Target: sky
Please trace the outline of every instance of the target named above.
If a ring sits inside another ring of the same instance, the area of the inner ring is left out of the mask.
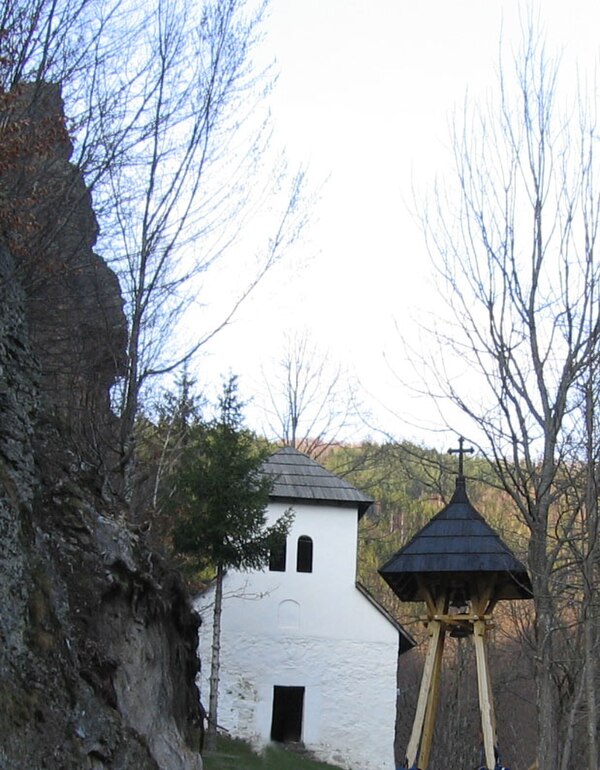
[[[377,429],[436,447],[451,440],[431,403],[415,396],[403,383],[408,365],[403,340],[419,345],[418,322],[439,305],[423,236],[417,220],[418,201],[450,168],[449,125],[453,113],[465,100],[483,100],[495,86],[500,38],[507,52],[519,45],[522,15],[533,7],[550,50],[560,50],[567,67],[576,63],[589,73],[597,63],[600,50],[600,4],[591,0],[543,0],[531,6],[515,0],[273,0],[263,39],[264,56],[275,59],[279,78],[271,100],[275,144],[284,147],[291,163],[306,166],[309,182],[320,194],[309,210],[309,222],[301,240],[283,262],[268,275],[228,328],[216,335],[198,360],[198,382],[216,382],[231,371],[239,376],[241,394],[249,401],[248,420],[253,428],[262,429],[265,382],[284,353],[286,335],[307,332],[331,362],[339,362],[359,384],[365,412],[370,414],[369,425],[355,428],[354,439],[378,436]]]

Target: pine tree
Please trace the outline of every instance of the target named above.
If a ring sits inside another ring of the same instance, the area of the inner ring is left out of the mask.
[[[235,377],[231,377],[224,385],[219,402],[219,416],[215,421],[199,429],[195,440],[189,444],[173,480],[174,491],[170,503],[178,517],[174,532],[174,544],[177,551],[191,555],[199,568],[215,567],[216,575],[207,741],[207,748],[214,748],[216,741],[223,577],[227,569],[259,569],[267,564],[271,550],[278,547],[287,534],[292,515],[289,511],[268,527],[265,514],[273,481],[260,470],[269,450],[261,446],[252,432],[244,428],[242,408]]]

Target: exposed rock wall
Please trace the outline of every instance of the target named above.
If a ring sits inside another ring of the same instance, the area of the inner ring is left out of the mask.
[[[11,234],[12,217],[0,218],[0,451],[0,769],[5,770],[202,770],[197,748],[198,704],[195,686],[197,622],[180,579],[146,548],[141,535],[126,526],[117,503],[102,492],[106,487],[81,440],[85,431],[110,430],[111,419],[107,390],[122,365],[125,327],[116,277],[94,253],[90,223],[95,223],[81,180],[76,182],[64,148],[53,156],[50,164],[57,177],[70,178],[69,189],[78,189],[79,214],[70,210],[69,239],[35,255],[43,279],[32,281],[30,244]],[[57,90],[49,89],[47,109],[55,116],[61,107]],[[86,234],[75,247],[78,217]],[[17,180],[17,164],[10,171]]]
[[[66,130],[59,88],[53,84],[28,84],[0,97],[0,222],[5,243],[12,253],[19,281],[23,291],[30,338],[40,365],[40,383],[46,415],[57,417],[63,434],[68,433],[80,452],[97,465],[110,447],[109,436],[113,420],[108,403],[109,389],[124,368],[127,328],[119,285],[115,274],[93,250],[98,232],[98,225],[91,203],[91,197],[77,168],[68,161],[73,148]]]

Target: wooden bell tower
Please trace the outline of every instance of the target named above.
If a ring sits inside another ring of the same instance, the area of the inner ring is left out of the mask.
[[[532,595],[530,578],[525,567],[472,505],[467,496],[463,465],[464,454],[474,451],[465,447],[461,436],[458,449],[448,450],[459,455],[459,466],[455,492],[447,505],[378,571],[402,602],[425,602],[429,643],[412,730],[406,752],[406,768],[412,770],[427,770],[439,697],[445,636],[472,636],[476,655],[479,704],[486,765],[489,770],[495,769],[496,725],[490,673],[487,658],[486,637],[495,604],[503,599],[530,599]]]

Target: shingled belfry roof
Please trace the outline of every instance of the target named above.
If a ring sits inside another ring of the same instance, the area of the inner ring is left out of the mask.
[[[350,483],[329,471],[308,456],[292,447],[287,446],[280,449],[264,462],[263,471],[275,479],[270,499],[288,501],[320,503],[358,508],[359,516],[363,515],[373,502],[373,500],[355,488]]]
[[[468,584],[481,576],[494,584],[494,599],[530,599],[532,594],[530,578],[525,567],[472,505],[467,495],[464,476],[458,476],[456,483],[456,489],[449,503],[378,571],[402,601],[422,601],[425,597],[422,586],[457,585],[462,582]]]

